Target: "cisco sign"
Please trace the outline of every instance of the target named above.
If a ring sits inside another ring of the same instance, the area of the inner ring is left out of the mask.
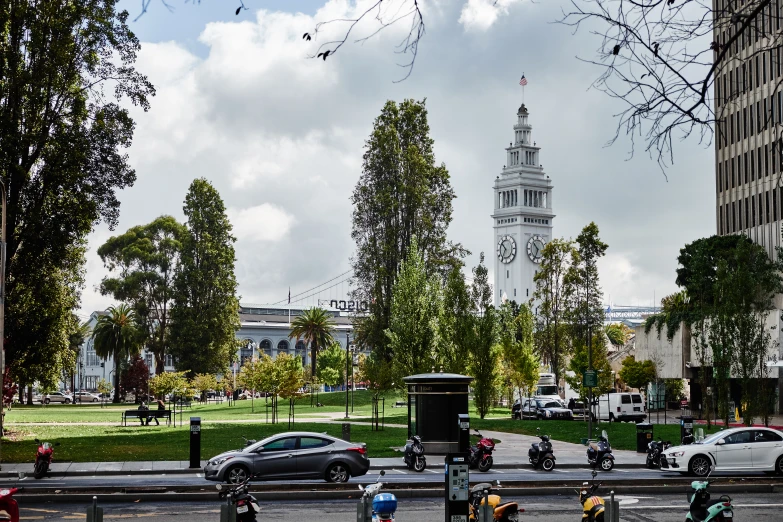
[[[369,310],[369,303],[366,301],[340,300],[329,300],[331,301],[321,300],[318,305],[324,305],[328,302],[329,307],[340,311],[355,312],[365,312]]]

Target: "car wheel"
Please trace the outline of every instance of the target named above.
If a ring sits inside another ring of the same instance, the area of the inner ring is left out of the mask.
[[[97,400],[99,399],[93,399],[92,403],[93,401],[94,403],[99,401]]]
[[[600,464],[602,472],[603,471],[610,471],[612,470],[614,465],[614,461],[610,458],[603,458]]]
[[[66,398],[64,402],[66,404],[70,404],[71,401],[69,401],[71,400]]]
[[[348,469],[346,465],[342,463],[335,463],[330,466],[327,470],[325,479],[329,482],[336,483],[344,483],[348,481],[350,474]]]
[[[545,458],[542,463],[542,467],[545,471],[549,471],[548,472],[553,470],[555,466],[555,462],[553,459],[549,458]]]
[[[783,475],[783,456],[781,456],[777,459],[775,467],[775,473],[781,475]]]
[[[249,475],[248,469],[240,465],[236,465],[228,469],[225,474],[226,482],[232,484],[237,484],[242,483],[246,481]]]
[[[49,402],[51,402],[49,398],[45,398],[47,399],[44,399],[44,404],[48,404],[47,405],[51,403]]]
[[[695,456],[690,460],[689,467],[690,474],[699,477],[704,477],[708,475],[710,471],[710,461],[708,457],[704,455],[700,454]]]

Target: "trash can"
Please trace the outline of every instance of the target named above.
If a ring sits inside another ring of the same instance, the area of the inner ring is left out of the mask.
[[[637,447],[636,449],[638,453],[646,453],[648,448],[648,443],[652,441],[653,437],[653,425],[650,423],[636,423],[636,431]]]
[[[351,427],[350,423],[342,423],[342,440],[349,442],[350,442],[351,432]]]
[[[683,415],[680,417],[681,423],[681,442],[683,445],[687,444],[691,444],[694,442],[693,431],[693,415]]]

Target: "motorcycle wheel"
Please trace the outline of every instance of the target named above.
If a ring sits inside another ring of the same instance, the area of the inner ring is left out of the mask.
[[[34,471],[34,478],[37,479],[41,479],[46,473],[48,467],[46,463],[44,461],[40,461],[35,464]]]
[[[602,471],[610,471],[612,470],[614,465],[614,461],[610,458],[603,458],[601,462],[601,466],[600,466]]]
[[[553,459],[549,458],[545,458],[542,462],[542,468],[546,471],[551,472],[555,467],[555,462]]]
[[[484,459],[483,459],[478,463],[478,467],[479,471],[484,472],[486,472],[490,470],[492,466],[493,462],[493,458],[490,456]]]
[[[422,457],[421,458],[417,457],[414,462],[413,469],[418,472],[423,472],[426,467],[426,459]]]
[[[654,460],[652,457],[653,456],[648,455],[647,458],[646,463],[646,467],[652,469],[656,468]]]

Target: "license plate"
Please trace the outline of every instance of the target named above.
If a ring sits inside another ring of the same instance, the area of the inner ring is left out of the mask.
[[[733,518],[733,512],[729,511],[724,511],[722,514],[723,517],[726,518]]]
[[[248,506],[246,505],[242,505],[244,506],[238,506],[237,509],[237,513],[244,513],[248,512]]]
[[[634,411],[636,412],[640,412],[641,410],[641,408],[639,407],[634,407]]]

